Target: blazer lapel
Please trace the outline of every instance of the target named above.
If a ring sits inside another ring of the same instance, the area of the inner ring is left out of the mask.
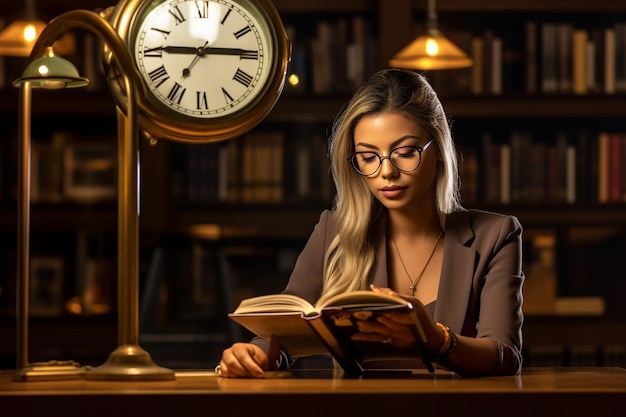
[[[476,251],[469,246],[474,238],[474,234],[469,224],[468,215],[465,211],[448,216],[446,223],[446,237],[444,245],[444,252],[442,270],[437,299],[434,318],[435,321],[444,323],[452,330],[458,333],[462,329],[469,301],[475,267]]]

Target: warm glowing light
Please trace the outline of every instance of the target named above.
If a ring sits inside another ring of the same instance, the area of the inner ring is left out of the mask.
[[[77,315],[81,315],[83,311],[82,305],[78,296],[75,296],[68,300],[66,304],[66,308],[69,313]]]
[[[428,38],[426,42],[426,51],[427,55],[432,56],[437,56],[439,52],[439,48],[438,44],[436,40],[432,38]]]
[[[24,39],[28,42],[34,42],[36,39],[38,35],[36,28],[33,24],[29,24],[24,27],[23,35]]]
[[[290,74],[287,79],[288,82],[290,86],[297,87],[300,83],[300,79],[298,75],[296,74]]]
[[[468,57],[466,53],[444,36],[438,28],[438,23],[435,4],[435,0],[428,0],[428,10],[426,24],[426,32],[411,42],[390,59],[389,64],[391,67],[417,70],[440,70],[471,67],[473,63],[472,59]]]
[[[47,75],[49,72],[49,68],[45,65],[41,65],[38,69],[38,73],[43,76]]]

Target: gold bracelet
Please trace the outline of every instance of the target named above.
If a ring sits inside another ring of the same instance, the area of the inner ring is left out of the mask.
[[[443,355],[449,350],[450,346],[451,338],[450,331],[448,327],[440,323],[436,323],[439,328],[441,328],[444,333],[444,341],[442,345],[437,354],[438,358],[439,357]]]
[[[444,332],[444,337],[445,337],[443,345],[439,351],[437,355],[437,359],[443,359],[449,356],[456,349],[457,341],[457,337],[455,333],[451,331],[448,327],[440,323],[436,323]]]

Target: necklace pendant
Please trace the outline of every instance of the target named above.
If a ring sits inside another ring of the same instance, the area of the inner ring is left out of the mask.
[[[416,289],[415,285],[412,285],[409,287],[410,289],[411,296],[414,296]]]

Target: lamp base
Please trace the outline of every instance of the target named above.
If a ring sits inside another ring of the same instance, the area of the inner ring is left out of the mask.
[[[73,361],[54,361],[32,363],[21,369],[17,370],[13,380],[22,382],[33,381],[50,381],[76,379],[82,379],[89,368],[80,366],[79,364]]]
[[[139,346],[133,345],[123,345],[118,347],[115,351],[111,353],[107,362],[100,366],[92,368],[85,373],[85,378],[91,380],[115,380],[138,381],[151,381],[175,380],[175,374],[172,370],[158,366],[153,362],[149,354]]]

